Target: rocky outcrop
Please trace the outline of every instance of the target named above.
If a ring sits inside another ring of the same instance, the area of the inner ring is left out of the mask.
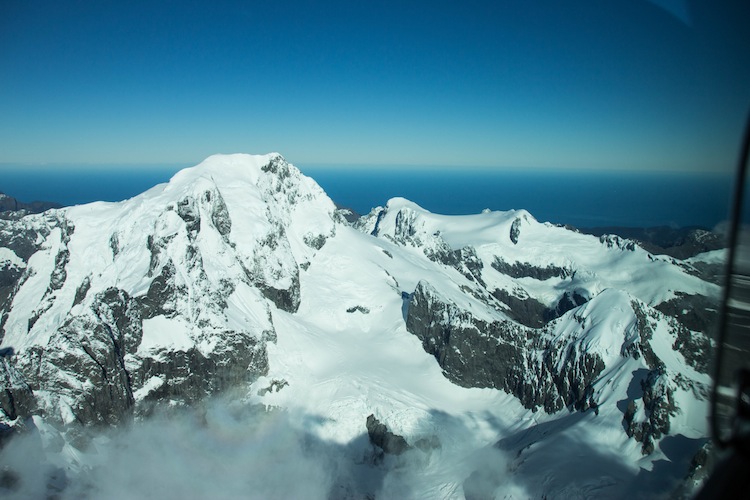
[[[521,225],[521,218],[516,218],[511,225],[509,237],[513,244],[517,244],[519,240]]]
[[[438,292],[425,282],[420,282],[410,297],[406,325],[408,330],[422,341],[423,349],[435,357],[447,378],[463,387],[489,387],[502,389],[516,396],[529,409],[543,408],[550,413],[566,407],[582,410],[596,407],[592,384],[604,368],[603,360],[596,354],[579,350],[575,345],[562,345],[545,342],[545,330],[534,330],[510,321],[483,321],[440,297]]]
[[[133,384],[144,393],[137,409],[140,413],[149,413],[157,404],[169,402],[170,405],[190,406],[213,394],[217,394],[230,389],[247,385],[268,372],[268,360],[265,345],[266,339],[259,339],[246,332],[224,331],[215,333],[216,340],[220,341],[220,347],[213,351],[204,353],[194,346],[185,350],[162,350],[143,358],[133,373]]]
[[[599,240],[605,247],[610,248],[623,250],[630,251],[635,251],[636,247],[636,242],[616,235],[610,234],[605,234],[601,236],[600,235]]]
[[[18,419],[25,419],[32,415],[36,409],[37,405],[34,393],[23,375],[15,366],[13,359],[13,351],[7,349],[0,353],[0,411],[2,419],[6,421],[14,421]]]
[[[510,264],[497,255],[491,265],[497,271],[513,278],[521,278],[528,277],[543,281],[552,278],[557,277],[563,279],[570,277],[573,273],[570,269],[550,264],[544,267],[535,266],[531,264],[522,262],[516,262]]]
[[[52,335],[46,346],[32,348],[22,353],[18,359],[19,368],[25,373],[32,388],[49,395],[40,405],[51,418],[66,423],[113,425],[120,422],[129,415],[134,403],[132,378],[127,367],[126,355],[135,351],[142,338],[142,313],[138,302],[123,291],[112,288],[97,295],[90,307],[83,314],[72,317]]]
[[[180,296],[184,296],[186,289],[184,286],[178,286],[175,282],[175,276],[176,270],[173,262],[170,260],[164,265],[159,273],[152,281],[145,295],[139,298],[140,303],[144,319],[149,319],[160,315],[171,317],[177,312],[177,301]]]
[[[287,288],[277,288],[262,282],[257,282],[256,285],[261,291],[263,295],[273,302],[278,308],[288,312],[296,312],[299,307],[301,298],[300,293],[299,273],[297,272],[292,276],[291,285]]]
[[[388,429],[386,425],[381,422],[372,414],[367,417],[366,426],[370,443],[379,448],[386,454],[400,455],[409,449],[409,445],[403,437],[393,433]]]
[[[642,396],[641,400],[642,412],[639,411],[639,403],[633,400],[629,401],[623,419],[627,435],[642,443],[642,453],[646,455],[654,452],[655,442],[670,432],[670,418],[676,414],[678,409],[674,400],[674,389],[670,386],[668,377],[662,368],[650,371],[647,377],[641,382]],[[639,413],[643,415],[642,421],[635,416]]]
[[[544,324],[555,317],[554,312],[543,304],[530,296],[521,288],[516,288],[512,293],[502,289],[496,289],[492,292],[492,296],[507,307],[504,311],[509,317],[525,326],[536,328],[543,326]]]
[[[588,301],[588,297],[575,290],[571,291],[565,291],[555,307],[555,309],[550,311],[549,313],[548,319],[553,319],[561,316],[566,313],[566,312],[584,304]]]
[[[669,300],[656,305],[655,308],[671,318],[670,325],[676,337],[673,348],[682,354],[688,363],[697,370],[703,373],[708,373],[709,367],[713,354],[710,338],[711,330],[718,320],[718,302],[714,299],[702,296],[675,292],[675,297]]]
[[[29,258],[40,249],[42,243],[56,225],[57,218],[55,212],[47,216],[41,216],[33,218],[25,218],[18,220],[4,220],[0,219],[0,247],[6,248],[10,250],[19,258],[24,262],[28,262]]]
[[[30,349],[19,358],[20,367],[28,376],[31,386],[51,396],[42,403],[48,417],[67,423],[76,422],[83,425],[114,425],[129,417],[134,410],[148,413],[158,403],[189,405],[213,394],[254,381],[258,377],[267,373],[268,365],[265,343],[276,338],[271,330],[259,339],[254,333],[228,330],[211,331],[205,341],[216,346],[212,350],[203,352],[195,346],[185,349],[163,349],[147,353],[138,351],[143,337],[143,321],[156,316],[153,302],[132,298],[122,290],[112,288],[97,295],[86,312],[72,318],[52,336],[46,347]],[[165,312],[163,303],[156,312]],[[140,396],[137,407],[135,397],[138,392]]]
[[[2,341],[3,335],[3,327],[7,318],[13,298],[18,289],[18,285],[23,277],[26,266],[24,262],[13,262],[9,260],[0,261],[0,341]]]
[[[599,343],[598,335],[589,339],[590,332],[601,331],[601,327],[594,324],[577,308],[540,328],[529,328],[509,320],[483,320],[441,296],[439,292],[425,282],[420,282],[412,294],[407,294],[408,305],[406,322],[407,330],[419,338],[426,352],[433,355],[448,379],[463,387],[488,387],[501,389],[515,396],[526,408],[553,413],[566,408],[571,411],[599,410],[600,403],[596,387],[607,366],[605,359],[608,347],[601,351],[591,348],[591,342]],[[679,342],[681,337],[677,321],[632,299],[630,320],[617,322],[621,330],[605,333],[622,339],[621,356],[608,362],[624,363],[627,358],[642,360],[646,367],[641,375],[634,374],[634,389],[629,391],[629,399],[619,402],[618,406],[623,412],[623,426],[627,435],[642,444],[643,454],[651,454],[659,440],[669,434],[672,419],[680,411],[674,398],[677,390],[689,391],[697,399],[706,400],[709,394],[706,387],[678,373],[669,372],[651,345],[657,325]],[[609,295],[607,304],[620,310],[628,307],[628,297]]]
[[[39,251],[51,251],[53,247],[57,248],[45,293],[40,299],[28,321],[28,330],[32,328],[40,316],[47,311],[56,298],[56,293],[64,284],[67,277],[66,267],[69,259],[67,245],[74,230],[74,225],[67,219],[62,211],[54,210],[41,215],[26,217],[16,220],[0,220],[0,248],[5,249],[0,256],[0,342],[4,337],[4,328],[14,297],[26,280],[35,274],[35,270],[28,267],[29,259]]]

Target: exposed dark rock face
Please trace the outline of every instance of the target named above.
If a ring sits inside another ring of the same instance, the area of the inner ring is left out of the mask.
[[[484,265],[479,257],[478,257],[474,248],[470,246],[467,246],[452,252],[453,261],[451,265],[468,279],[484,287],[486,286],[482,276]]]
[[[215,334],[222,339],[221,348],[207,354],[201,352],[195,348],[185,350],[161,351],[145,358],[133,375],[135,385],[142,387],[154,377],[159,380],[159,385],[148,393],[144,400],[142,411],[149,412],[153,403],[169,401],[173,404],[190,405],[202,400],[207,396],[249,383],[268,372],[268,361],[264,342],[245,332],[223,331]]]
[[[519,240],[521,223],[521,218],[516,218],[513,222],[511,226],[509,237],[513,244],[517,244]]]
[[[40,223],[35,220],[28,219],[12,220],[4,220],[0,219],[0,247],[11,249],[22,261],[27,262],[31,256],[39,250],[41,244],[55,226],[56,217],[45,218],[44,224]]]
[[[273,393],[278,392],[290,384],[284,379],[275,379],[270,382],[269,386],[258,390],[258,396],[262,396],[268,393]]]
[[[213,393],[251,381],[268,371],[265,343],[276,337],[272,332],[262,338],[250,332],[211,330],[214,337],[222,339],[213,351],[204,353],[194,349],[158,352],[152,357],[137,353],[143,334],[143,321],[157,316],[174,317],[184,309],[194,313],[197,326],[210,327],[201,316],[201,308],[189,306],[187,290],[177,279],[177,269],[167,251],[176,238],[175,233],[162,236],[154,233],[147,236],[147,246],[151,252],[149,276],[155,276],[144,296],[133,298],[122,290],[110,288],[91,298],[92,277],[88,276],[77,286],[73,305],[87,305],[77,316],[71,316],[51,337],[47,345],[29,348],[17,358],[17,373],[28,381],[29,392],[40,390],[50,395],[40,410],[54,421],[75,422],[84,425],[114,425],[131,416],[135,403],[134,392],[155,377],[162,380],[158,388],[153,381],[139,411],[144,411],[162,399],[189,404]],[[220,280],[219,286],[208,285],[200,253],[192,243],[206,222],[225,239],[231,230],[231,220],[225,203],[218,191],[206,190],[198,200],[187,196],[171,208],[184,221],[189,243],[185,249],[186,278],[195,280],[195,293],[206,298],[208,308],[223,309],[235,286],[230,280]],[[61,235],[48,288],[42,301],[28,322],[30,330],[52,304],[58,291],[65,285],[70,254],[67,245],[75,229],[62,214],[51,213],[44,220],[27,218],[15,221],[0,221],[0,244],[14,251],[25,262],[58,227]],[[14,294],[25,278],[25,263],[9,263],[0,270],[0,317],[4,323]],[[295,309],[299,302],[299,284],[296,280],[290,290],[277,290],[269,288],[264,291],[286,308]],[[4,392],[7,400],[3,407],[11,418],[26,403],[16,383],[12,392]],[[122,251],[123,243],[116,231],[108,237],[113,259]],[[65,407],[67,414],[56,413]],[[204,211],[211,217],[201,217]]]
[[[388,430],[387,426],[379,421],[373,414],[367,416],[366,426],[370,442],[381,449],[387,454],[400,455],[409,449],[409,445],[402,436],[395,434]]]
[[[39,251],[55,230],[59,230],[59,241],[53,242],[59,246],[54,259],[53,268],[48,286],[33,315],[29,318],[28,327],[30,331],[36,322],[51,306],[56,297],[56,292],[62,288],[67,278],[67,266],[70,255],[67,246],[75,228],[62,212],[52,211],[40,216],[23,218],[16,220],[0,220],[0,247],[9,248],[23,263],[13,262],[0,264],[0,315],[0,342],[4,336],[4,326],[15,295],[23,283],[35,272],[27,268],[27,264],[32,255]]]
[[[77,289],[75,295],[73,304],[74,306],[82,302],[85,298],[90,288],[91,284],[91,279],[88,275],[81,283]]]
[[[134,401],[129,375],[124,365],[123,352],[117,348],[110,326],[91,316],[85,317],[79,316],[64,326],[51,338],[38,366],[26,366],[24,371],[38,374],[34,385],[43,390],[54,388],[56,398],[68,398],[69,409],[76,421],[85,425],[93,424],[112,425],[119,423],[128,415]],[[66,417],[62,415],[52,416],[65,421]],[[87,331],[87,336],[81,336],[80,331]]]
[[[67,246],[75,229],[72,223],[63,217],[60,221],[61,235],[61,246],[55,258],[54,268],[51,275],[48,289],[45,295],[45,297],[62,288],[67,278],[67,272],[66,267],[70,258],[70,253]]]
[[[290,170],[289,165],[286,161],[282,156],[279,155],[274,157],[265,165],[261,168],[263,172],[274,174],[274,177],[282,181],[287,180],[290,176]]]
[[[631,240],[626,239],[616,235],[609,234],[605,234],[599,237],[600,242],[608,248],[618,248],[622,250],[631,251],[635,251],[636,247],[636,242]]]
[[[110,244],[110,248],[112,251],[113,258],[117,256],[119,252],[120,248],[119,237],[117,233],[113,233],[110,237],[109,244]]]
[[[354,210],[350,208],[342,206],[336,203],[337,212],[338,216],[342,218],[346,223],[354,225],[360,218],[362,216]]]
[[[352,313],[359,312],[363,314],[368,314],[370,313],[370,309],[364,306],[358,305],[351,307],[347,308],[346,312],[348,313]]]
[[[374,236],[379,236],[381,227],[380,225],[385,216],[387,211],[382,207],[374,207],[368,214],[361,216],[355,221],[351,225],[359,231]]]
[[[589,351],[575,340],[576,334],[564,341],[558,338],[553,341],[548,333],[553,331],[557,320],[537,329],[525,327],[510,321],[483,321],[441,297],[438,292],[424,282],[420,282],[413,294],[407,294],[408,305],[406,322],[407,330],[419,338],[426,352],[433,355],[448,379],[463,387],[489,387],[501,389],[517,397],[524,406],[530,409],[543,408],[548,414],[564,409],[583,411],[591,409],[598,413],[599,406],[593,386],[605,369],[605,363],[598,353]],[[649,370],[634,380],[640,391],[618,404],[624,414],[623,425],[627,434],[642,444],[643,454],[653,453],[657,442],[670,431],[670,421],[679,412],[674,395],[677,388],[693,392],[698,399],[707,399],[707,388],[695,384],[679,374],[669,374],[651,346],[656,320],[666,322],[675,338],[680,342],[680,324],[652,308],[647,311],[639,301],[632,301],[635,336],[623,344],[622,356],[642,357]],[[581,316],[573,315],[584,330],[587,320]],[[632,335],[630,327],[624,326],[623,335]]]
[[[492,296],[502,303],[508,306],[508,309],[503,311],[510,317],[523,325],[534,328],[540,327],[550,320],[554,319],[553,312],[543,304],[530,296],[521,288],[514,293],[510,293],[506,290],[502,289],[496,289],[492,292]]]
[[[718,319],[718,302],[703,296],[675,292],[676,297],[655,306],[657,310],[674,319],[671,326],[677,337],[673,346],[677,350],[684,356],[687,362],[697,370],[703,373],[707,373],[713,354],[710,338],[713,334],[712,329]]]
[[[592,398],[593,393],[592,384],[604,368],[604,363],[597,354],[578,351],[574,345],[561,350],[564,346],[545,343],[541,332],[507,321],[485,322],[439,298],[437,292],[424,282],[420,282],[410,298],[407,319],[407,329],[421,340],[425,351],[434,356],[450,381],[465,387],[489,387],[502,389],[518,397],[524,406],[531,409],[542,407],[550,413],[566,407],[584,410],[598,406]]]
[[[532,297],[521,287],[516,287],[512,292],[504,289],[495,289],[492,293],[492,297],[509,307],[503,311],[516,321],[526,326],[538,328],[588,301],[588,297],[575,290],[568,290],[563,293],[555,307],[551,308]],[[567,279],[575,276],[575,271],[568,268],[554,265],[538,266],[522,262],[509,263],[496,255],[492,263],[492,268],[501,273],[516,279],[530,278],[542,281],[554,278]]]
[[[567,290],[560,299],[554,310],[550,312],[550,320],[561,316],[568,311],[584,304],[588,301],[588,298],[575,291],[571,292]]]
[[[641,355],[649,368],[646,375],[639,380],[635,379],[640,389],[640,396],[628,400],[623,411],[623,425],[628,435],[642,444],[642,451],[644,455],[652,453],[656,443],[660,438],[669,433],[671,417],[675,416],[679,410],[674,398],[674,394],[676,387],[692,391],[697,399],[708,399],[708,390],[700,385],[692,383],[680,374],[667,374],[664,363],[657,357],[651,346],[653,331],[653,322],[660,313],[654,310],[650,313],[646,312],[640,303],[633,301],[632,305],[636,318],[636,327],[638,331],[638,340],[631,345],[628,353],[637,359]],[[674,335],[679,339],[677,329],[685,329],[670,317],[666,319]],[[641,418],[635,418],[639,410],[643,410]],[[702,365],[698,363],[694,366],[698,368]]]
[[[725,279],[726,271],[725,265],[722,263],[710,263],[697,261],[689,264],[689,265],[685,262],[682,263],[683,267],[687,272],[700,278],[701,279],[713,284],[723,285]]]
[[[639,404],[633,400],[629,401],[623,420],[628,435],[642,444],[642,453],[646,455],[654,452],[655,442],[670,431],[670,418],[677,413],[677,407],[674,401],[674,390],[669,386],[667,378],[662,369],[658,368],[649,372],[648,376],[640,383],[643,391],[642,402],[646,417],[645,421],[637,422],[634,419]]]
[[[210,215],[212,224],[216,228],[217,232],[223,236],[227,236],[231,232],[232,222],[226,204],[221,193],[217,190],[213,191],[206,191],[203,196],[206,203],[212,203]]]
[[[55,259],[55,266],[51,276],[48,292],[59,290],[63,285],[67,277],[67,273],[65,268],[69,260],[70,254],[66,248],[59,251]]]
[[[319,251],[325,244],[327,238],[323,235],[305,235],[304,240],[305,244]]]
[[[708,330],[711,326],[703,323],[705,317],[716,315],[716,310],[696,311],[691,313],[688,309],[684,315],[679,308],[681,304],[691,304],[694,300],[696,304],[712,304],[704,297],[681,294],[678,293],[676,298],[656,306],[656,308],[665,314],[670,331],[675,339],[672,347],[683,355],[685,359],[693,368],[702,373],[708,373],[713,354],[710,338],[706,333],[695,330],[689,330],[681,320],[685,316],[685,321],[694,326],[702,326]],[[638,303],[634,301],[633,306],[637,318],[639,330],[646,343],[642,348],[647,362],[651,368],[659,367],[659,362],[654,361],[655,356],[647,343],[651,336],[651,320],[655,319],[654,315],[649,316]],[[674,310],[674,315],[668,312]]]
[[[417,214],[410,210],[400,210],[397,214],[395,220],[394,238],[400,241],[407,241],[415,237],[417,234],[416,224]]]
[[[128,295],[125,291],[112,287],[98,294],[92,304],[91,309],[99,320],[106,325],[108,330],[111,335],[115,351],[122,354],[135,352],[142,340],[143,333],[142,322],[145,318],[142,303]]]
[[[52,396],[52,406],[58,408],[57,402],[64,398],[71,415],[49,415],[56,420],[68,421],[70,417],[82,424],[114,425],[128,416],[134,403],[132,380],[126,365],[125,354],[135,351],[142,338],[141,315],[139,303],[123,291],[112,288],[97,295],[90,308],[81,315],[72,317],[53,335],[45,348],[33,348],[19,358],[19,366],[35,390],[49,391]]]
[[[564,279],[572,276],[573,272],[569,269],[557,266],[551,265],[544,267],[534,266],[528,263],[516,262],[512,264],[507,263],[501,258],[496,256],[491,265],[496,270],[501,273],[514,278],[523,278],[528,277],[543,281],[554,277],[558,277]]]
[[[299,274],[298,271],[293,277],[291,287],[284,289],[279,289],[261,282],[256,284],[266,298],[272,301],[278,308],[288,312],[296,312],[300,304],[300,291]]]
[[[175,285],[175,267],[171,259],[163,267],[159,275],[154,278],[145,296],[140,299],[144,319],[152,318],[159,315],[171,317],[176,313],[176,304],[178,295],[185,292],[184,288],[180,288]]]
[[[4,264],[0,264],[0,342],[4,335],[4,325],[7,320],[9,311],[12,301],[25,270],[25,265],[16,265],[9,263]]]
[[[647,366],[651,369],[663,369],[663,363],[656,355],[651,347],[650,342],[653,336],[653,330],[652,321],[654,318],[648,315],[638,302],[634,301],[631,304],[636,317],[636,326],[639,333],[639,340],[630,346],[631,349],[630,354],[637,359],[642,355]]]
[[[655,308],[667,315],[675,318],[683,325],[690,330],[707,333],[712,326],[716,324],[717,316],[718,302],[701,295],[691,295],[680,292],[675,292],[675,297],[669,300],[656,305]]]
[[[716,455],[713,450],[713,445],[712,441],[707,441],[696,453],[691,460],[690,466],[686,475],[685,479],[672,494],[671,498],[677,500],[689,500],[696,498],[697,494],[700,490],[700,485],[704,484],[707,479],[715,469]]]
[[[708,373],[714,354],[710,338],[706,335],[699,332],[690,331],[682,325],[678,323],[671,317],[670,325],[673,332],[676,332],[676,339],[672,347],[682,354],[685,359],[693,368],[702,373]]]
[[[53,392],[52,409],[60,406],[55,403],[64,397],[74,420],[83,425],[114,425],[131,416],[135,404],[134,391],[152,384],[136,411],[149,413],[155,404],[164,401],[186,405],[200,401],[207,396],[253,381],[269,369],[265,343],[275,340],[275,332],[269,331],[260,338],[248,332],[226,330],[210,332],[217,347],[205,354],[194,347],[183,350],[161,350],[148,355],[137,352],[143,336],[143,320],[166,312],[164,303],[173,303],[174,297],[165,298],[154,292],[149,299],[134,299],[122,290],[111,288],[96,295],[87,311],[71,319],[51,337],[48,347],[30,349],[20,360],[22,373],[27,373],[31,388]],[[66,421],[70,418],[62,415],[50,415],[53,419]]]
[[[5,420],[15,420],[19,418],[23,420],[33,414],[36,409],[36,401],[33,391],[26,381],[22,373],[16,368],[12,359],[12,353],[6,356],[0,356],[0,411]]]
[[[181,219],[185,222],[185,227],[192,240],[200,229],[201,218],[200,213],[192,198],[187,197],[180,200],[177,204],[177,213]]]
[[[267,265],[264,257],[260,258],[256,256],[251,268],[243,266],[248,281],[258,288],[261,292],[279,308],[288,312],[296,312],[299,307],[301,298],[300,294],[299,265],[286,269],[276,269],[276,274],[285,274],[289,277],[290,283],[286,288],[280,288],[268,283],[263,270]],[[285,242],[285,228],[279,221],[260,243],[270,256],[277,252],[281,253],[288,251],[288,247],[282,246]],[[311,241],[320,241],[322,246],[325,242],[325,236],[321,241],[314,237]],[[294,258],[289,254],[290,260]]]

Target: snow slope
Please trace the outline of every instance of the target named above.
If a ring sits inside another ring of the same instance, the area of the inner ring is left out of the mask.
[[[311,453],[310,439],[337,451],[331,489],[322,495],[428,498],[499,497],[649,497],[668,493],[686,472],[691,456],[705,439],[708,377],[700,364],[708,339],[659,309],[666,302],[719,295],[717,286],[702,279],[690,263],[650,254],[631,242],[610,236],[598,238],[537,221],[525,210],[451,217],[434,214],[397,197],[350,227],[318,185],[276,154],[259,156],[219,154],[128,201],[71,207],[0,224],[0,268],[16,281],[0,305],[2,345],[16,348],[15,366],[27,379],[41,411],[31,410],[38,428],[66,442],[62,452],[47,447],[47,455],[75,480],[104,466],[73,445],[75,424],[117,426],[127,414],[146,419],[157,406],[192,406],[212,395],[239,390],[243,403],[283,412],[293,432],[307,436],[294,453]],[[402,456],[385,455],[370,443],[366,421],[371,414],[411,446]],[[130,493],[153,496],[145,484]],[[18,422],[3,405],[6,422]]]

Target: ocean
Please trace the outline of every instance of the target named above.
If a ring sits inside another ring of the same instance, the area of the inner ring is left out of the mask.
[[[727,219],[732,180],[730,176],[705,173],[698,174],[641,172],[509,170],[478,168],[363,166],[347,168],[318,165],[298,166],[303,172],[316,180],[336,203],[364,215],[376,206],[384,206],[390,198],[400,196],[411,200],[433,212],[445,214],[470,214],[490,210],[527,209],[537,220],[583,227],[619,226],[642,227],[665,225],[674,227],[699,226],[710,228]],[[68,165],[47,165],[30,167],[0,166],[0,191],[26,202],[36,200],[53,201],[69,205],[99,200],[118,201],[134,196],[159,183],[167,182],[174,173],[187,165],[110,165],[105,168],[75,167]]]

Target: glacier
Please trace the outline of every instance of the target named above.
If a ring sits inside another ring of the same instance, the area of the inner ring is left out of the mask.
[[[405,199],[396,197],[351,224],[321,188],[277,153],[265,155],[216,155],[133,198],[117,203],[98,202],[0,220],[0,371],[5,388],[0,399],[0,490],[12,497],[37,496],[139,498],[240,496],[245,497],[369,498],[660,497],[699,486],[689,464],[706,442],[712,326],[720,291],[715,271],[723,256],[721,249],[683,259],[651,253],[630,240],[613,235],[593,236],[537,220],[523,209],[461,216],[436,215]],[[384,442],[404,442],[396,454]]]

